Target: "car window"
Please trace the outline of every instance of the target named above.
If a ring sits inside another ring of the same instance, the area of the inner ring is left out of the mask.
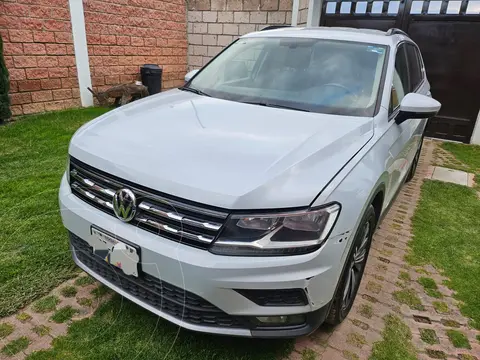
[[[240,39],[229,47],[198,73],[189,85],[213,97],[234,101],[260,104],[277,107],[285,107],[314,112],[358,116],[373,116],[382,79],[386,53],[386,46],[382,45],[312,38],[290,38],[257,37]]]
[[[409,85],[408,70],[406,53],[405,48],[405,44],[401,44],[397,49],[395,61],[395,67],[393,77],[391,95],[389,109],[390,113],[394,111],[394,109],[398,107],[403,98],[409,91]]]
[[[409,92],[414,92],[418,87],[423,80],[422,76],[421,66],[417,48],[411,44],[407,44],[406,46],[408,62],[409,66],[410,84]]]

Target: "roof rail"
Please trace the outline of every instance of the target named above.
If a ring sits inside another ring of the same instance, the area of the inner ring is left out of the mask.
[[[271,25],[269,26],[268,26],[260,30],[261,31],[272,30],[280,28],[292,27],[289,25]]]
[[[387,31],[386,36],[396,35],[395,34],[407,36],[408,38],[408,34],[401,30],[397,28],[391,28]]]

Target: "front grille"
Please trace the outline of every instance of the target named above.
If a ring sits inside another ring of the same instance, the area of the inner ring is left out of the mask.
[[[105,173],[71,157],[70,166],[70,184],[72,192],[77,196],[91,205],[115,217],[112,203],[115,192],[122,188],[128,188],[134,193],[137,200],[137,211],[135,217],[130,223],[143,229],[159,235],[168,239],[204,249],[208,248],[219,233],[229,213],[208,208],[166,195]]]
[[[138,278],[136,277],[125,275],[120,269],[108,264],[99,257],[93,254],[92,248],[88,243],[70,232],[70,240],[78,259],[86,266],[94,272],[141,301],[148,304],[153,307],[178,319],[195,325],[210,326],[233,328],[248,328],[249,324],[248,320],[240,317],[230,316],[215,306],[199,296],[154,277],[145,273],[141,272]]]
[[[250,300],[255,303],[261,306],[301,306],[309,304],[306,297],[305,291],[301,289],[281,289],[269,290],[257,289],[236,289],[236,291]]]

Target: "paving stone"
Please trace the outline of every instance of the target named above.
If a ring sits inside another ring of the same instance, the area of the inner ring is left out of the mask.
[[[463,171],[445,168],[436,166],[434,170],[431,179],[433,180],[437,180],[445,182],[453,183],[466,186],[468,185],[468,173]]]

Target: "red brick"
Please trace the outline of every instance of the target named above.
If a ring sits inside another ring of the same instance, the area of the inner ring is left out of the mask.
[[[77,70],[76,66],[71,66],[67,69],[69,69],[69,77],[75,77],[79,74],[77,74]]]
[[[26,30],[9,30],[9,37],[11,42],[23,42],[21,43],[29,42],[33,42],[33,36],[32,31]]]
[[[69,71],[68,72],[68,68],[64,67],[64,68],[55,67],[53,68],[49,68],[49,77],[52,78],[64,78],[68,77]]]
[[[46,44],[46,53],[49,55],[65,55],[66,53],[66,46],[62,44]]]
[[[48,78],[48,69],[46,68],[33,68],[29,69],[26,69],[26,75],[28,79],[37,79]]]
[[[55,89],[59,89],[62,87],[61,80],[59,79],[42,79],[41,82],[41,88],[45,90]]]
[[[55,35],[55,41],[58,43],[73,43],[72,33],[70,32],[56,32]]]
[[[31,91],[40,90],[41,88],[41,81],[39,80],[22,80],[18,81],[18,90],[22,92],[23,91]]]
[[[27,5],[11,3],[3,3],[3,8],[5,15],[22,16],[29,16],[29,8]]]
[[[45,107],[44,103],[35,103],[31,104],[27,104],[22,106],[23,112],[25,114],[30,114],[43,112],[45,111]]]
[[[44,21],[44,29],[48,30],[57,31],[68,31],[70,28],[70,22],[65,21],[53,20],[48,20]]]
[[[91,78],[92,82],[92,86],[97,87],[95,86],[100,86],[105,85],[105,76],[94,76]]]
[[[56,7],[52,9],[51,13],[51,17],[54,19],[70,20],[70,14],[68,9],[64,9]]]
[[[9,69],[10,80],[25,80],[26,78],[26,74],[24,69]]]
[[[15,67],[20,68],[26,68],[37,67],[37,58],[34,56],[16,56],[15,55],[14,60]]]
[[[136,80],[137,78],[137,76],[133,75],[120,75],[120,80],[119,78],[120,83],[130,83]]]
[[[71,77],[69,78],[62,78],[61,81],[61,87],[64,88],[71,88],[78,87],[78,81],[76,77]],[[93,82],[93,77],[92,80]]]
[[[66,45],[66,51],[67,55],[74,55],[74,46],[72,45]]]
[[[131,45],[134,46],[144,46],[144,39],[140,37],[132,37],[131,40]]]
[[[23,44],[17,43],[11,43],[5,42],[4,45],[4,55],[18,55],[23,54]]]
[[[32,102],[31,95],[30,93],[14,93],[12,94],[11,95],[11,104],[13,105],[17,105],[30,103]]]
[[[18,92],[19,91],[18,88],[18,82],[16,81],[10,81],[9,87],[10,93]]]
[[[110,76],[105,76],[105,83],[106,85],[110,85],[119,84],[119,76],[117,75],[114,75]]]
[[[53,90],[53,94],[54,100],[61,100],[68,99],[72,98],[72,93],[71,89],[60,89],[58,90]]]
[[[128,56],[119,56],[118,58],[119,62],[118,65],[131,65],[132,63],[132,57]]]
[[[114,35],[101,35],[101,44],[108,45],[115,45],[117,42],[116,36]]]
[[[30,17],[45,19],[49,19],[50,18],[51,8],[42,6],[30,6]]]
[[[117,36],[117,45],[130,45],[130,37],[128,36]]]
[[[73,56],[62,56],[58,57],[58,66],[62,67],[67,66],[75,66],[75,57]]]
[[[117,56],[107,56],[103,57],[103,65],[108,66],[114,66],[119,65],[119,57]]]
[[[56,56],[40,56],[36,58],[39,66],[47,67],[49,68],[58,66],[58,57]]]
[[[12,116],[16,116],[23,115],[23,110],[20,104],[15,106],[11,106],[10,108],[11,110]]]
[[[45,90],[47,91],[43,91],[33,92],[31,94],[32,98],[32,102],[40,102],[49,101],[53,100],[52,91],[50,90]]]
[[[40,43],[55,42],[55,37],[53,32],[41,31],[34,31],[33,33],[34,41],[38,43],[39,42]]]
[[[123,56],[125,53],[125,51],[123,47],[119,46],[111,46],[110,49],[110,54],[112,55],[119,56]]]
[[[143,41],[145,42],[145,46],[152,47],[156,46],[156,39],[154,38],[147,38]]]
[[[66,109],[70,108],[74,108],[82,106],[81,105],[80,99],[69,99],[67,100],[63,100],[63,103]]]
[[[25,44],[24,45],[24,53],[28,55],[28,54],[37,55],[41,55],[46,54],[45,44],[33,43],[27,43]]]
[[[92,45],[96,45],[101,44],[101,35],[95,34],[89,34],[91,35],[87,35],[87,44]]]
[[[72,97],[76,99],[80,97],[80,93],[79,88],[75,88],[73,89],[72,90]]]
[[[108,55],[110,54],[109,47],[107,46],[95,45],[93,49],[94,49],[94,54],[97,55]]]
[[[63,101],[52,101],[54,102],[49,102],[45,104],[45,111],[55,111],[65,109],[65,105],[64,105]]]

